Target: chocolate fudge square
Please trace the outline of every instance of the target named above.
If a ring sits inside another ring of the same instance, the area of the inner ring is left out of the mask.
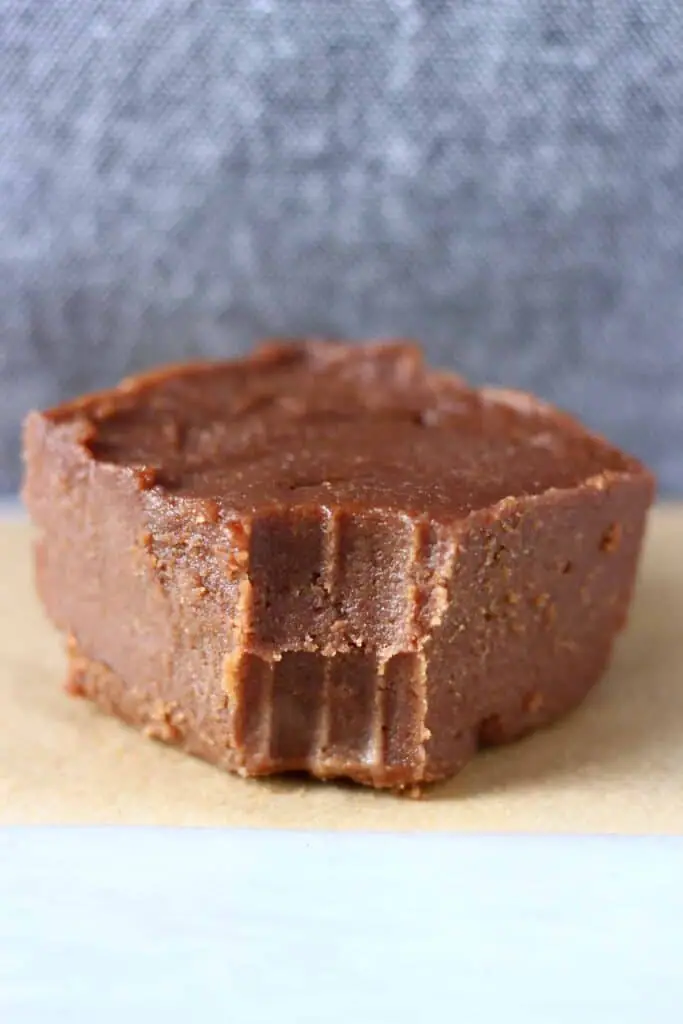
[[[412,787],[455,774],[481,746],[508,742],[557,718],[578,704],[603,673],[629,605],[654,480],[644,467],[561,412],[526,394],[494,388],[474,389],[456,375],[427,369],[417,346],[398,343],[352,345],[306,341],[266,345],[240,360],[167,367],[125,380],[117,387],[29,416],[25,428],[25,500],[39,534],[36,544],[37,587],[48,614],[69,640],[69,688],[152,736],[246,776],[302,770],[320,778],[345,777],[376,787]]]

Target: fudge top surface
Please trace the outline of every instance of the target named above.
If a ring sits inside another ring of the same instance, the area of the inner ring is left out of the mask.
[[[77,399],[41,414],[48,428],[73,439],[87,458],[134,476],[141,488],[175,501],[213,499],[226,514],[250,515],[269,510],[314,507],[364,509],[450,520],[509,498],[577,487],[585,481],[645,471],[638,462],[591,433],[566,414],[524,393],[495,388],[474,389],[456,375],[426,368],[419,347],[399,342],[359,345],[308,341],[265,344],[245,359],[169,366],[125,380],[116,388]]]

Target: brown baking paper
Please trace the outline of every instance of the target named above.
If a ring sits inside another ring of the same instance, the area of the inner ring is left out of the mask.
[[[608,675],[579,710],[552,728],[509,747],[481,754],[457,779],[434,787],[419,800],[343,785],[295,781],[244,781],[155,743],[102,714],[83,701],[67,698],[62,689],[65,665],[62,640],[47,623],[33,593],[29,527],[19,523],[0,526],[0,823],[100,823],[361,829],[568,832],[683,833],[683,508],[660,508],[653,513],[634,609]]]

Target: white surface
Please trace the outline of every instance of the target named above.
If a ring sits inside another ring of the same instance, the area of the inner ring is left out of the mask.
[[[683,1018],[683,842],[675,839],[414,837],[143,829],[6,829],[0,832],[0,1018],[3,1024],[61,1021],[86,1022],[221,1020],[316,1024],[440,1021],[566,1024],[666,1024]]]

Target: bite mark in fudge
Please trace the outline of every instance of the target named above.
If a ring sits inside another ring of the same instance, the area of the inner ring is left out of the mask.
[[[606,667],[616,634],[626,619],[653,481],[645,468],[559,411],[525,394],[496,388],[472,389],[460,377],[426,369],[418,347],[397,343],[359,346],[304,342],[268,345],[241,360],[163,368],[27,419],[25,499],[39,532],[36,550],[37,586],[50,617],[71,640],[69,688],[152,735],[244,775],[302,770],[322,778],[344,776],[376,786],[411,786],[454,774],[480,746],[503,743],[550,722],[579,703]]]

